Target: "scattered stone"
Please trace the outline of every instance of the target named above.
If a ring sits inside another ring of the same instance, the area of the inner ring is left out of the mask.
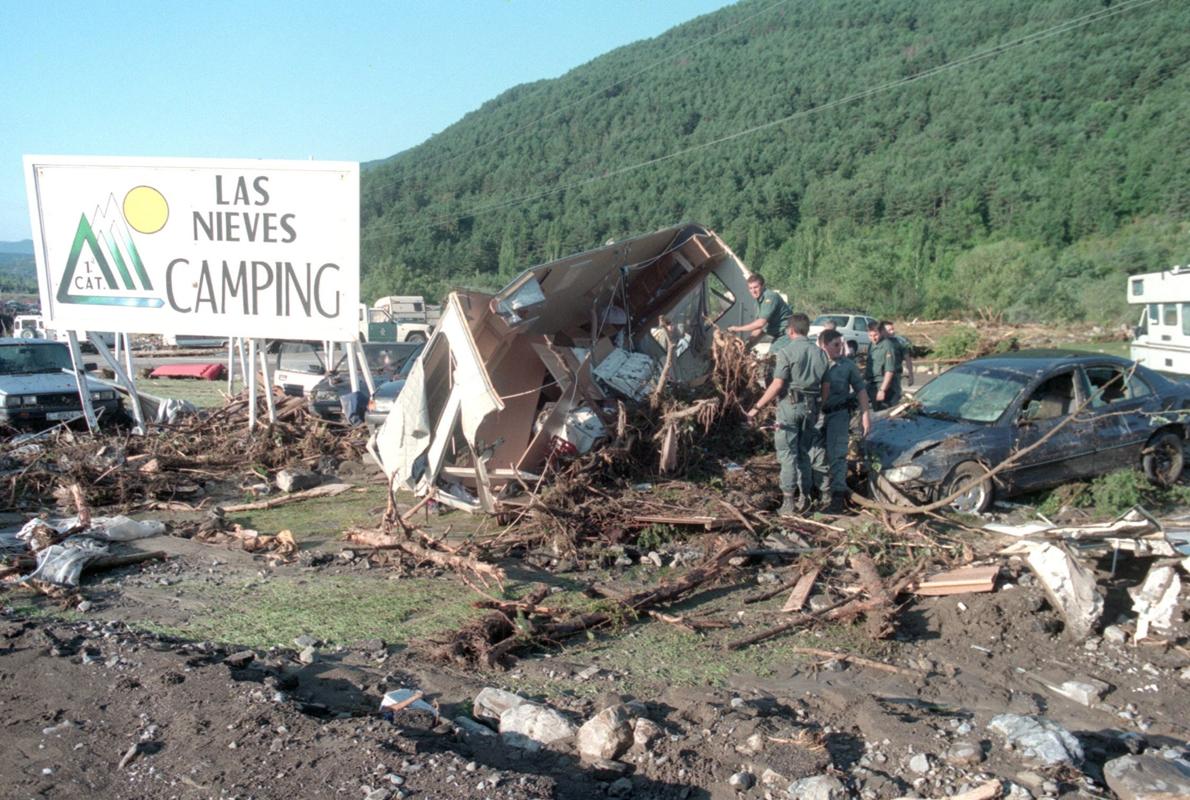
[[[392,792],[390,790],[382,788],[369,791],[364,800],[391,800],[392,796]]]
[[[495,732],[490,728],[467,717],[463,716],[457,716],[453,721],[455,725],[465,733],[474,735],[485,736],[494,736]]]
[[[300,662],[307,665],[312,664],[316,661],[317,655],[317,651],[315,647],[311,645],[302,650],[298,657]]]
[[[1034,792],[1042,791],[1042,788],[1046,780],[1043,776],[1031,771],[1021,771],[1015,775],[1016,782]]]
[[[850,796],[843,784],[835,777],[828,775],[820,775],[801,779],[789,784],[787,791],[788,797],[797,800],[846,800]]]
[[[908,765],[910,770],[915,773],[923,775],[930,772],[932,768],[931,760],[928,754],[922,753],[918,753],[911,758]]]
[[[1037,761],[1044,765],[1077,764],[1083,760],[1083,750],[1077,739],[1066,730],[1050,720],[1040,717],[1003,714],[993,718],[988,725],[989,729],[1004,736],[1007,743],[1026,758]]]
[[[319,640],[308,634],[302,634],[294,639],[293,643],[295,647],[303,649],[309,647],[316,646],[319,642]]]
[[[596,677],[601,672],[601,668],[592,664],[575,675],[577,681],[586,681]]]
[[[728,781],[729,785],[735,788],[739,791],[748,791],[756,782],[756,777],[751,773],[746,771],[743,771],[732,774]]]
[[[239,651],[228,656],[223,661],[232,668],[241,669],[245,667],[255,659],[255,653],[249,649],[243,651]]]
[[[1067,681],[1056,687],[1048,687],[1056,693],[1088,707],[1102,699],[1112,687],[1110,684],[1093,678],[1083,678],[1085,679]]]
[[[76,610],[81,613],[86,613],[90,611],[93,607],[92,601],[84,600],[77,605]]]
[[[1124,628],[1119,625],[1108,625],[1103,632],[1103,639],[1111,644],[1122,645],[1126,643],[1128,635]]]
[[[631,723],[631,716],[627,707],[621,704],[607,708],[587,721],[579,730],[577,736],[577,747],[581,755],[588,760],[616,759],[633,743],[634,733]]]
[[[635,721],[633,732],[633,740],[635,745],[643,749],[648,750],[654,742],[661,738],[663,734],[662,729],[655,723],[648,719],[640,718]]]
[[[523,702],[506,710],[500,717],[500,734],[507,745],[534,751],[543,746],[556,746],[574,737],[577,731],[576,727],[567,719],[557,711],[548,707],[528,702]]]
[[[299,469],[282,469],[275,476],[276,485],[282,491],[288,493],[306,490],[318,486],[322,481],[321,476],[309,470]]]
[[[963,742],[955,744],[947,750],[944,756],[944,760],[948,763],[954,766],[971,766],[982,762],[983,758],[983,753],[981,748],[976,745]]]
[[[1122,800],[1169,800],[1190,797],[1190,762],[1180,758],[1169,759],[1154,755],[1127,755],[1107,762],[1103,768],[1104,778],[1109,788]]]
[[[511,692],[491,687],[485,687],[477,695],[473,703],[473,716],[478,719],[488,719],[499,721],[504,712],[528,701],[523,698]]]

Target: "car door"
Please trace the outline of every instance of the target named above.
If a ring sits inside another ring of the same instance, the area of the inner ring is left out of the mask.
[[[1081,478],[1088,467],[1088,455],[1091,449],[1091,432],[1093,425],[1090,416],[1084,413],[1071,417],[1084,398],[1082,375],[1075,366],[1069,366],[1047,375],[1023,397],[1011,426],[1013,443],[1009,457],[1018,459],[1007,471],[1005,480],[1017,491],[1029,491],[1056,485]]]
[[[1085,474],[1098,475],[1117,469],[1139,465],[1142,450],[1153,430],[1153,414],[1159,410],[1160,398],[1145,380],[1123,365],[1105,363],[1084,366],[1083,371],[1090,399],[1088,414],[1091,420],[1092,447]]]

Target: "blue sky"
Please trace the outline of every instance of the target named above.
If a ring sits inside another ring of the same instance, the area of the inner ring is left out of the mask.
[[[21,157],[26,154],[210,157],[367,161],[388,156],[420,143],[492,97],[517,84],[557,76],[616,47],[647,38],[730,3],[720,0],[440,0],[436,2],[315,2],[311,0],[218,0],[200,3],[49,0],[0,0],[0,242],[31,237]]]

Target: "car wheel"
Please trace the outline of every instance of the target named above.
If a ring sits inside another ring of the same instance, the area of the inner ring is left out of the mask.
[[[425,334],[420,332],[410,333],[406,338],[404,342],[413,343],[423,343],[427,340]]]
[[[962,494],[952,500],[950,506],[961,513],[982,513],[990,507],[994,491],[991,479],[985,477],[972,485]],[[968,461],[957,466],[953,471],[942,496],[949,496],[959,489],[970,484],[975,480],[986,474],[987,470],[975,461]]]
[[[1144,449],[1142,459],[1142,469],[1148,481],[1166,489],[1176,483],[1182,474],[1184,463],[1183,442],[1179,435],[1171,431],[1165,431],[1154,436]]]

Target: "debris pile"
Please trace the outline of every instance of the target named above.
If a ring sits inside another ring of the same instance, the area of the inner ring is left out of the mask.
[[[717,235],[700,225],[683,225],[532,268],[495,295],[457,291],[449,297],[441,324],[427,343],[385,423],[369,446],[390,479],[422,496],[436,491],[438,501],[464,510],[514,514],[573,460],[609,447],[625,455],[627,465],[656,464],[655,473],[688,472],[702,459],[702,451],[681,444],[708,435],[717,419],[742,415],[739,393],[756,377],[739,343],[729,346],[721,332],[750,318],[745,267]]]
[[[82,436],[63,428],[10,440],[0,475],[0,504],[12,509],[36,509],[53,504],[70,505],[63,488],[73,484],[83,487],[88,505],[125,510],[192,510],[206,495],[205,482],[259,483],[261,474],[292,465],[315,465],[358,459],[363,451],[365,433],[359,428],[345,429],[312,416],[304,399],[276,393],[275,397],[276,421],[247,432],[249,406],[245,392],[229,400],[223,407],[204,414],[179,418],[175,423],[154,426],[149,436],[110,434]],[[267,418],[263,399],[258,398],[259,417]]]

